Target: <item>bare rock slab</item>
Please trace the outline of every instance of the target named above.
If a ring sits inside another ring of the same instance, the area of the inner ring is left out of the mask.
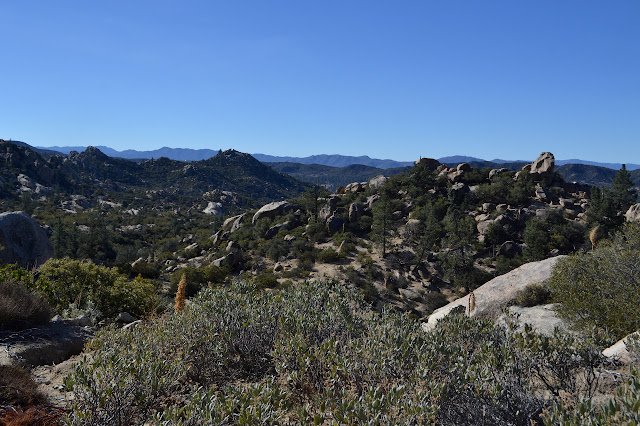
[[[497,318],[504,307],[515,300],[519,292],[525,289],[528,285],[542,283],[549,279],[553,266],[562,256],[557,256],[540,261],[527,263],[503,275],[496,277],[478,288],[473,292],[475,299],[475,307],[470,314],[470,316],[490,317]],[[422,325],[423,330],[428,331],[434,328],[436,323],[451,312],[454,308],[459,307],[468,310],[470,294],[452,302],[434,311]]]

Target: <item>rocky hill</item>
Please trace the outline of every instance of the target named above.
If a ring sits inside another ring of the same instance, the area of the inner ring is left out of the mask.
[[[294,196],[305,189],[305,185],[288,175],[276,172],[248,155],[232,150],[225,151],[207,160],[188,163],[162,158],[139,163],[120,158],[107,156],[95,147],[90,147],[82,152],[72,151],[67,156],[55,155],[46,158],[26,146],[19,146],[7,141],[0,140],[0,161],[3,167],[0,176],[5,186],[5,197],[9,198],[26,193],[63,192],[94,192],[96,187],[105,193],[115,194],[128,192],[161,191],[198,198],[204,193],[216,190],[232,192],[249,205]]]

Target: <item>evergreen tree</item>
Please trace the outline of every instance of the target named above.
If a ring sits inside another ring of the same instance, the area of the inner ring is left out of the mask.
[[[625,163],[612,180],[610,195],[611,200],[614,207],[617,211],[623,213],[627,211],[629,207],[635,203],[637,199],[637,194],[632,181],[630,173],[627,171]]]
[[[413,240],[414,244],[418,247],[416,251],[418,255],[417,262],[420,263],[427,252],[436,249],[441,237],[442,231],[442,226],[436,215],[434,210],[431,205],[427,205],[425,217],[422,219],[416,230]]]
[[[387,185],[380,190],[380,198],[373,207],[372,239],[381,247],[383,257],[386,257],[393,220],[393,209],[391,195]]]
[[[320,209],[321,202],[321,198],[327,197],[330,194],[328,190],[322,186],[315,183],[311,188],[307,189],[301,196],[301,203],[304,207],[311,215],[317,223],[318,214]]]

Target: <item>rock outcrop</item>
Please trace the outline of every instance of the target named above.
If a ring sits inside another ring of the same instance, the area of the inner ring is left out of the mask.
[[[640,221],[640,203],[634,205],[629,208],[625,215],[625,217],[628,222],[639,221]]]
[[[205,209],[203,209],[203,213],[213,215],[223,215],[224,211],[222,203],[210,201]]]
[[[553,154],[549,152],[543,152],[535,161],[531,163],[530,173],[534,179],[541,179],[551,175],[553,171],[555,163],[555,159]]]
[[[377,189],[383,186],[387,182],[388,178],[382,175],[379,175],[369,180],[368,183],[369,188],[373,189]]]
[[[269,203],[260,208],[253,216],[252,223],[254,224],[260,219],[265,217],[273,219],[273,218],[284,215],[299,208],[300,207],[296,205],[287,201],[282,201],[276,202]]]
[[[525,289],[528,285],[545,282],[550,276],[553,265],[563,256],[558,256],[536,262],[531,262],[521,266],[503,275],[493,279],[476,289],[473,293],[475,300],[475,308],[470,312],[470,316],[491,317],[497,318],[501,310],[516,298],[519,292]],[[467,295],[436,310],[428,317],[428,321],[422,324],[424,331],[430,331],[439,320],[447,315],[456,307],[461,307],[468,310],[471,295]]]
[[[519,327],[519,331],[523,329],[525,324],[530,325],[535,332],[548,336],[552,336],[556,328],[566,334],[571,333],[568,324],[563,320],[557,316],[555,310],[556,304],[547,304],[530,307],[510,306],[509,313],[515,315],[515,320]],[[506,317],[502,315],[498,318],[497,323],[501,324],[506,322]]]
[[[23,212],[7,212],[0,214],[0,244],[4,248],[0,253],[0,261],[4,263],[17,263],[21,266],[27,268],[41,265],[54,255],[53,247],[48,238],[46,230],[33,220],[30,216]]]
[[[75,325],[71,325],[73,320],[60,320],[51,322],[45,326],[18,332],[11,332],[11,337],[2,340],[3,350],[0,350],[0,365],[36,366],[62,362],[72,356],[80,353],[83,349],[84,345],[93,335],[94,330],[87,326],[83,327]]]
[[[344,225],[347,223],[341,218],[336,216],[331,216],[327,221],[327,228],[330,235],[332,235],[342,230]]]
[[[414,163],[417,165],[419,165],[427,168],[428,170],[433,171],[437,169],[441,164],[438,160],[430,158],[421,158]]]
[[[628,346],[630,338],[635,340],[635,341],[640,343],[640,331],[636,331],[636,332],[629,335],[620,340],[613,345],[603,351],[602,354],[606,357],[617,361],[623,363],[627,364],[639,361],[640,354],[636,353],[630,352]]]

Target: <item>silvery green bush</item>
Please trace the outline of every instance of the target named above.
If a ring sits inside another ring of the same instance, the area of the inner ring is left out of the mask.
[[[67,423],[112,425],[152,423],[166,425],[235,424],[504,424],[525,425],[540,421],[543,409],[553,403],[558,392],[577,396],[594,386],[589,380],[576,380],[599,361],[588,350],[561,336],[543,337],[530,331],[516,332],[514,327],[498,327],[489,321],[473,319],[458,313],[444,318],[433,332],[422,332],[419,322],[402,313],[386,310],[376,313],[363,300],[360,293],[333,282],[309,282],[281,290],[262,290],[241,281],[228,287],[202,290],[181,312],[167,314],[143,326],[126,330],[106,329],[90,345],[89,354],[67,381],[77,400]],[[554,362],[569,361],[560,369]]]

